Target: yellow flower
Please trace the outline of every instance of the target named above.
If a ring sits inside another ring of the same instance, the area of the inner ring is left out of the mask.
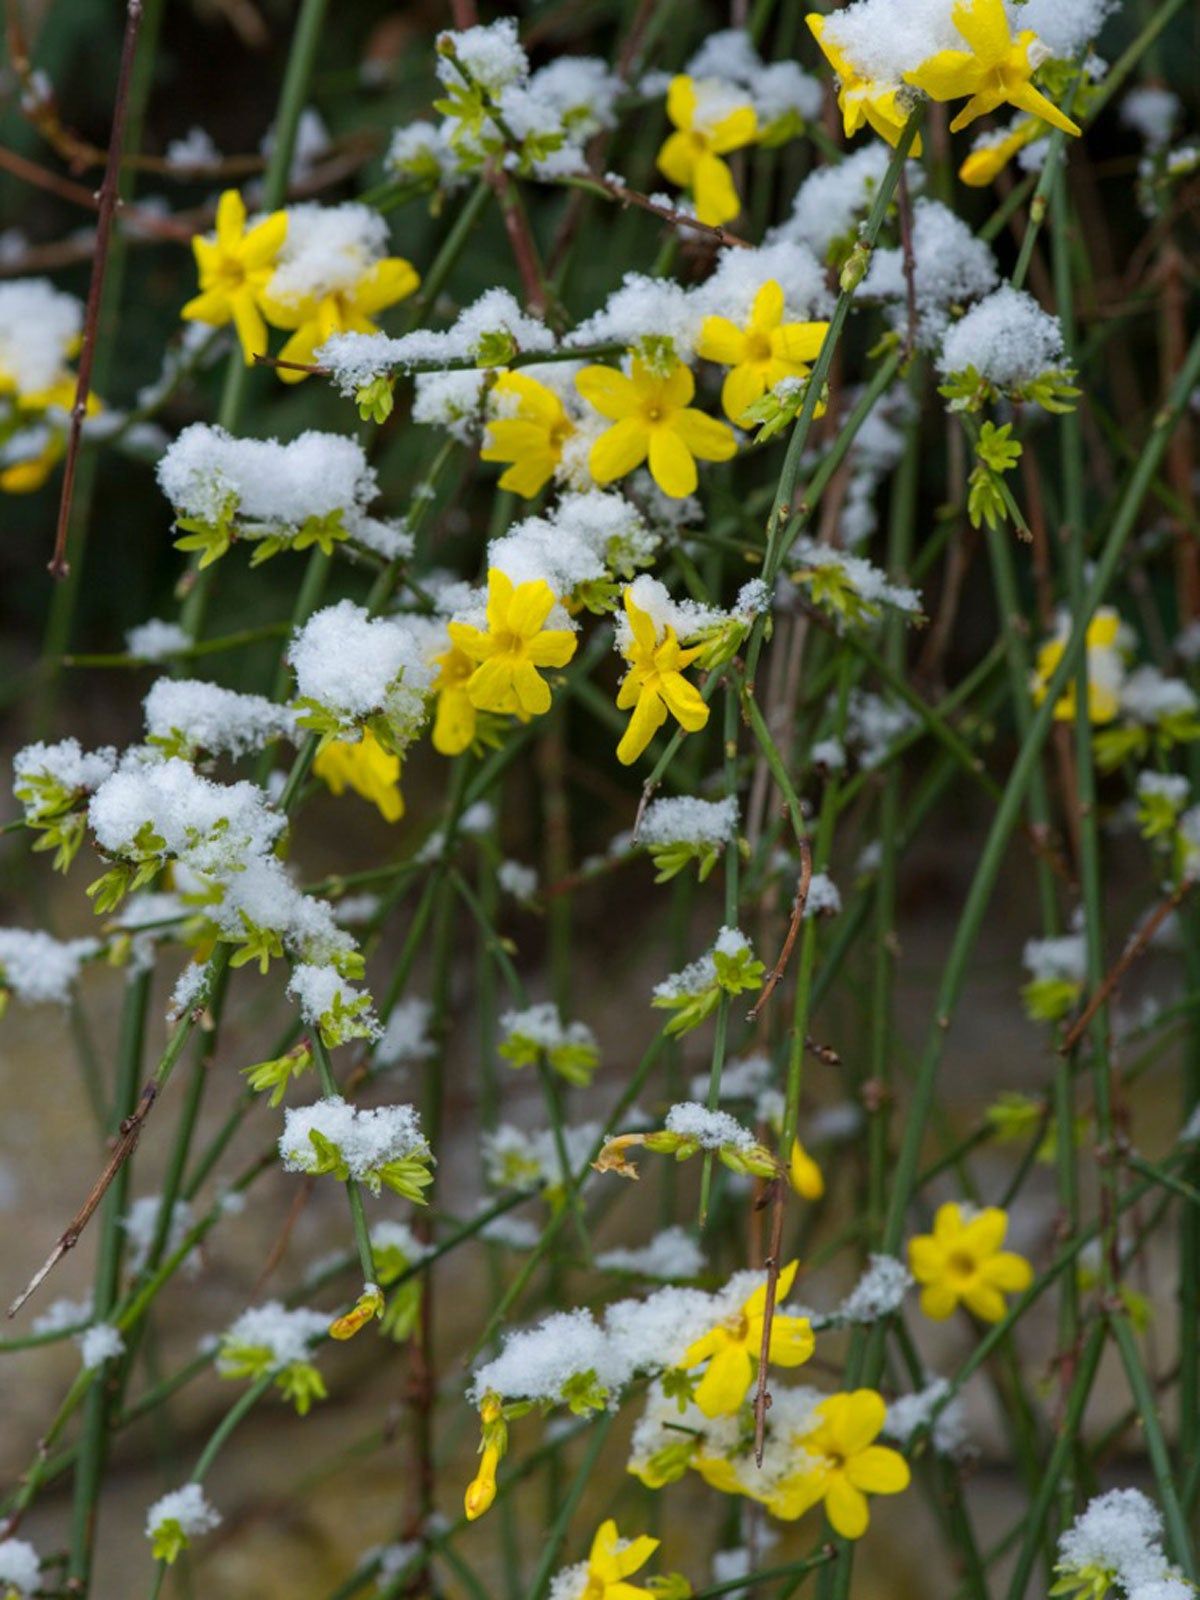
[[[1021,1293],[1032,1283],[1032,1268],[1024,1257],[1001,1249],[1009,1223],[1005,1210],[989,1206],[965,1221],[959,1206],[952,1202],[941,1205],[936,1213],[933,1233],[909,1240],[909,1265],[921,1288],[921,1310],[934,1320],[946,1320],[961,1302],[978,1317],[992,1323],[1000,1321],[1006,1311],[1005,1293]]]
[[[1120,705],[1119,693],[1124,670],[1119,648],[1121,620],[1114,608],[1104,607],[1095,614],[1088,626],[1085,638],[1088,672],[1088,720],[1096,725],[1110,722],[1117,716]],[[1048,684],[1062,657],[1067,642],[1065,637],[1056,637],[1046,642],[1039,648],[1034,669],[1031,690],[1035,705],[1040,705],[1045,697]],[[1073,721],[1076,713],[1077,680],[1072,680],[1055,704],[1054,717],[1060,721]]]
[[[728,164],[721,157],[752,142],[758,133],[756,113],[751,104],[737,106],[710,122],[705,120],[696,83],[686,75],[676,75],[668,86],[667,115],[677,131],[668,136],[658,153],[657,162],[660,171],[673,183],[692,190],[698,221],[716,227],[735,217],[742,208]]]
[[[776,1516],[792,1521],[823,1500],[832,1528],[845,1539],[858,1539],[868,1529],[869,1517],[867,1494],[897,1494],[908,1487],[911,1475],[906,1461],[896,1450],[874,1444],[887,1416],[883,1398],[874,1390],[862,1389],[829,1397],[818,1406],[819,1426],[797,1442],[810,1461],[801,1471],[783,1481],[766,1503]]]
[[[452,644],[449,649],[433,658],[440,669],[432,688],[437,698],[432,740],[435,749],[443,755],[450,757],[460,754],[472,744],[475,738],[477,714],[467,687],[476,666],[475,661],[462,650]]]
[[[358,741],[337,740],[328,744],[317,755],[313,764],[314,775],[325,782],[334,795],[340,796],[348,788],[376,806],[386,822],[395,822],[404,814],[404,803],[399,784],[401,765],[399,757],[386,751],[373,734],[367,729]]]
[[[624,1542],[620,1539],[615,1521],[609,1518],[598,1529],[593,1540],[587,1564],[587,1579],[582,1600],[641,1600],[652,1595],[652,1591],[625,1581],[645,1564],[659,1547],[660,1540],[644,1535]]]
[[[981,187],[989,185],[1020,150],[1037,138],[1049,132],[1041,118],[1021,117],[1003,137],[982,143],[970,152],[959,168],[958,176],[966,186]]]
[[[247,366],[255,355],[267,352],[267,331],[262,309],[268,282],[287,233],[287,217],[284,211],[275,211],[247,230],[245,205],[237,191],[227,190],[221,196],[217,207],[215,236],[192,239],[202,291],[182,308],[181,317],[218,327],[234,322]]]
[[[798,1139],[793,1142],[790,1158],[789,1175],[792,1189],[803,1198],[814,1202],[825,1194],[825,1181],[819,1165],[807,1152]]]
[[[630,666],[620,686],[616,702],[618,709],[634,711],[616,752],[620,763],[630,765],[642,754],[670,711],[686,732],[696,732],[707,724],[710,709],[694,686],[681,673],[701,652],[701,647],[684,650],[679,644],[674,628],[665,624],[661,641],[653,618],[634,603],[629,587],[623,597],[632,637],[622,651]]]
[[[294,331],[279,353],[279,360],[311,364],[320,345],[336,334],[347,332],[370,334],[379,331],[373,316],[411,295],[419,285],[419,275],[407,260],[389,257],[372,264],[352,287],[333,292],[318,298],[305,298],[292,305],[275,299],[267,292],[261,303],[272,325]],[[300,382],[311,374],[282,367],[276,369],[283,382]]]
[[[31,493],[42,487],[66,451],[66,437],[64,431],[47,423],[45,441],[36,454],[0,469],[0,493]],[[53,409],[68,413],[74,407],[77,379],[69,371],[45,389],[18,393],[15,381],[0,369],[0,395],[14,395],[16,417],[19,425],[45,420],[45,411]],[[102,409],[96,395],[88,393],[85,413],[92,417]]]
[[[785,378],[805,377],[820,350],[829,326],[827,322],[783,323],[784,293],[777,280],[767,280],[757,292],[748,323],[744,330],[723,316],[708,316],[703,324],[697,353],[703,358],[731,368],[724,379],[721,403],[727,417],[736,424],[755,401]]]
[[[496,1472],[507,1445],[507,1430],[502,1414],[501,1403],[493,1396],[487,1396],[479,1409],[482,1427],[481,1458],[477,1473],[464,1493],[464,1508],[467,1519],[472,1522],[485,1513],[493,1503],[496,1493]]]
[[[691,370],[679,363],[664,377],[657,376],[635,357],[629,378],[615,369],[597,365],[584,368],[576,377],[577,388],[587,401],[614,424],[597,438],[589,453],[589,469],[597,484],[606,485],[630,473],[648,459],[650,471],[659,488],[671,498],[683,498],[693,493],[699,481],[694,458],[723,461],[736,454],[736,441],[728,426],[689,406],[695,390]]]
[[[711,1417],[733,1414],[738,1409],[755,1377],[762,1343],[767,1285],[765,1281],[744,1303],[740,1309],[694,1342],[686,1351],[679,1365],[687,1370],[707,1361],[708,1365],[695,1391],[695,1402],[704,1415]],[[809,1319],[776,1314],[772,1322],[768,1360],[781,1366],[792,1367],[807,1361],[813,1352],[814,1338]],[[799,1263],[794,1260],[781,1271],[777,1286],[777,1302],[783,1301],[791,1289]]]
[[[499,479],[499,487],[527,497],[535,496],[553,475],[562,457],[563,445],[575,430],[561,400],[549,387],[519,372],[507,372],[497,380],[493,393],[500,397],[512,396],[518,401],[515,413],[488,422],[488,442],[480,454],[483,461],[512,463]]]
[[[1082,130],[1032,85],[1032,75],[1050,54],[1033,30],[1023,30],[1013,39],[1002,0],[958,0],[951,17],[970,49],[939,51],[905,76],[905,80],[940,102],[969,96],[967,104],[949,124],[952,132],[1007,103],[1040,118],[1068,134],[1079,135]]]
[[[487,631],[468,624],[452,622],[447,626],[454,645],[477,665],[466,682],[466,692],[472,705],[479,710],[530,716],[546,713],[551,705],[551,689],[537,668],[565,666],[572,657],[578,642],[572,631],[543,627],[556,599],[551,588],[541,579],[514,586],[505,573],[492,567],[488,574]]]
[[[843,116],[844,131],[847,139],[858,132],[865,122],[892,146],[896,145],[907,123],[909,111],[896,85],[879,82],[862,73],[848,55],[826,35],[827,17],[813,12],[806,17],[806,23],[838,79],[838,104]],[[921,154],[921,141],[918,134],[909,151],[914,158]]]

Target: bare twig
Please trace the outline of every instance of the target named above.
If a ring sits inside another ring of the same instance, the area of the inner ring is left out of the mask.
[[[770,1346],[776,1307],[782,1243],[784,1207],[784,1180],[780,1175],[771,1181],[761,1203],[771,1207],[771,1232],[766,1262],[767,1280],[764,1306],[762,1338],[759,1355],[757,1379],[753,1409],[755,1422],[755,1457],[757,1465],[761,1466],[764,1452],[766,1412],[772,1401],[767,1388]]]
[[[607,176],[580,173],[567,175],[554,181],[601,195],[623,206],[632,206],[644,210],[677,229],[698,233],[725,247],[753,248],[749,241],[723,227],[702,223],[695,216],[663,204]]]
[[[140,1138],[143,1126],[156,1100],[158,1091],[157,1084],[151,1080],[143,1089],[137,1105],[132,1114],[123,1121],[109,1159],[83,1203],[59,1237],[45,1261],[33,1276],[25,1288],[9,1306],[7,1316],[14,1317],[63,1257],[74,1247],[120,1169],[132,1156]]]
[[[906,172],[902,166],[897,187],[897,194],[907,310],[907,325],[904,348],[904,359],[909,361],[915,348],[917,328],[916,271],[913,243],[913,214]]]
[[[787,933],[779,957],[769,974],[759,995],[747,1016],[748,1021],[756,1021],[785,973],[803,918],[813,874],[811,850],[808,838],[803,836],[799,841],[801,865]]]
[[[1194,884],[1186,880],[1164,898],[1146,920],[1100,983],[1083,1010],[1072,1025],[1059,1048],[1060,1054],[1069,1054],[1079,1042],[1095,1014],[1118,986],[1128,971],[1147,949],[1157,931],[1182,902]]]
[[[83,423],[86,411],[113,220],[119,200],[120,168],[131,80],[143,10],[142,0],[128,0],[125,30],[109,148],[99,200],[94,262],[87,301],[74,404],[71,413],[55,544],[48,571],[59,582],[67,576],[66,546]]]

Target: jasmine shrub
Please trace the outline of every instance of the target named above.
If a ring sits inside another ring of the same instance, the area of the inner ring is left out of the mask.
[[[1200,874],[1200,583],[1191,434],[1200,367],[1184,304],[1195,240],[1195,111],[1164,84],[1182,0],[858,0],[805,17],[765,0],[734,18],[622,4],[480,21],[468,0],[409,52],[421,88],[362,78],[336,141],[321,123],[323,4],[301,0],[263,163],[224,156],[206,129],[130,158],[196,201],[131,199],[104,266],[153,250],[179,318],[155,380],[132,395],[119,361],[144,312],[132,299],[101,319],[23,260],[39,250],[15,232],[0,240],[0,488],[6,505],[62,506],[74,570],[51,602],[36,699],[15,745],[7,851],[33,850],[25,919],[0,930],[0,1006],[64,1008],[80,1058],[23,1081],[22,1102],[65,1101],[108,1137],[91,1185],[63,1172],[0,1351],[14,1386],[39,1358],[58,1385],[0,1503],[0,1595],[287,1593],[288,1520],[372,1487],[304,1573],[304,1594],[607,1600],[816,1589],[823,1600],[896,1586],[917,1528],[923,1593],[1182,1600],[1193,1590],[1200,1446],[1200,930],[1191,893]],[[82,559],[133,566],[172,527],[177,604],[75,656]],[[106,1552],[120,1468],[151,1417],[162,1449],[137,1556]],[[148,524],[99,528],[94,472],[76,472],[73,407],[86,464],[129,457],[155,498]],[[147,119],[160,4],[133,14],[115,136]],[[43,71],[18,50],[12,65],[48,162],[78,151]],[[82,668],[116,701],[106,742],[61,689]],[[383,103],[397,112],[385,145],[360,137]],[[243,1540],[269,1529],[262,1571],[248,1579]],[[1002,1053],[969,1027],[986,1003]],[[118,986],[113,1038],[92,1013]]]

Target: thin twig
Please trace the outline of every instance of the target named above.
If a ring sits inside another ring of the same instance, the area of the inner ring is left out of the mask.
[[[750,242],[725,228],[700,222],[695,216],[663,204],[610,177],[582,173],[568,175],[553,181],[602,195],[623,206],[633,206],[646,211],[674,228],[698,233],[725,247],[753,248]]]
[[[1157,931],[1182,902],[1193,885],[1190,881],[1185,881],[1164,898],[1146,920],[1101,982],[1078,1017],[1072,1025],[1059,1048],[1060,1054],[1068,1055],[1079,1042],[1093,1017],[1118,986],[1130,968],[1146,950]]]
[[[753,1407],[755,1423],[755,1463],[761,1467],[764,1453],[766,1412],[772,1401],[767,1388],[770,1345],[776,1306],[783,1232],[784,1190],[782,1177],[776,1177],[771,1182],[761,1204],[771,1206],[771,1233],[766,1263],[767,1278],[763,1317],[762,1338],[759,1355],[757,1380]]]
[[[812,858],[809,840],[806,835],[799,840],[801,864],[789,925],[780,954],[753,1006],[747,1014],[747,1021],[756,1021],[785,973],[803,918],[813,874]]]
[[[133,1154],[140,1138],[143,1126],[157,1097],[157,1085],[152,1081],[144,1087],[135,1110],[122,1123],[110,1157],[82,1205],[61,1234],[44,1262],[8,1309],[7,1316],[13,1318],[62,1258],[74,1247],[117,1174]]]
[[[125,30],[107,162],[99,199],[94,261],[87,302],[74,404],[71,413],[55,544],[48,570],[57,581],[65,579],[69,571],[66,549],[73,492],[96,344],[96,337],[113,221],[119,201],[120,170],[131,79],[143,11],[142,0],[128,0]]]

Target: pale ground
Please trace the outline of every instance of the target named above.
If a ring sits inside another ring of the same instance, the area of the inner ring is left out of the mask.
[[[405,1431],[362,1463],[344,1454],[353,1443],[398,1420],[409,1358],[401,1350],[383,1360],[361,1343],[322,1354],[332,1397],[302,1422],[273,1402],[241,1426],[210,1481],[227,1521],[179,1594],[226,1600],[317,1600],[347,1574],[364,1548],[398,1536],[413,1489]],[[12,1008],[0,1032],[0,1293],[6,1300],[41,1257],[99,1167],[99,1146],[74,1075],[69,1030],[57,1012]],[[1016,999],[1020,946],[1029,929],[1024,873],[1005,878],[982,939],[971,989],[948,1041],[940,1092],[953,1125],[964,1130],[1001,1088],[1042,1086],[1048,1069],[1043,1037],[1021,1019]],[[208,1374],[182,1393],[172,1407],[168,1430],[144,1426],[120,1442],[109,1470],[99,1531],[97,1597],[112,1600],[148,1593],[151,1568],[141,1526],[148,1503],[185,1477],[209,1430],[240,1389]],[[296,1179],[278,1171],[256,1185],[248,1211],[217,1229],[198,1277],[173,1285],[155,1322],[156,1366],[169,1373],[246,1304],[296,1193]],[[904,879],[900,1049],[918,1046],[929,1015],[932,988],[973,860],[970,835],[945,828],[916,855]],[[651,1035],[653,1014],[639,1003],[650,980],[625,936],[650,877],[637,868],[637,878],[592,889],[580,910],[594,928],[613,897],[590,990],[579,1011],[597,1028],[607,1061],[629,1063]],[[855,1596],[948,1600],[954,1591],[926,1505],[917,1491],[878,1507],[856,1571]],[[69,1344],[7,1357],[0,1364],[0,1480],[9,1484],[31,1459],[41,1429],[77,1366]],[[992,1392],[978,1379],[967,1392],[970,1426],[980,1454],[969,1492],[985,1549],[1020,1514],[1023,1496],[1003,1460],[1004,1439]],[[473,1244],[439,1274],[438,1359],[448,1394],[462,1393],[462,1357],[487,1317],[486,1253]],[[691,1480],[672,1489],[662,1570],[677,1565],[700,1587],[709,1578],[702,1554],[729,1503]],[[303,1265],[344,1244],[349,1233],[338,1186],[317,1185],[267,1293],[292,1287]],[[216,1127],[262,1032],[242,984],[204,1105],[199,1141]],[[1138,1143],[1152,1155],[1165,1147],[1178,1123],[1173,1073],[1164,1062],[1138,1088]],[[444,1410],[444,1512],[455,1516],[474,1450],[474,1419],[465,1403]],[[137,1163],[133,1194],[153,1193],[184,1079],[181,1072],[155,1111]],[[454,1138],[454,1113],[441,1154],[440,1186],[467,1210],[480,1185],[473,1139]],[[1044,1247],[1053,1205],[1051,1174],[1041,1168],[1013,1222],[1015,1242],[1035,1255]],[[457,980],[450,1081],[462,1082],[476,1061],[468,960]],[[103,1050],[114,1036],[121,979],[95,972],[84,986],[92,1025]],[[516,1496],[516,1519],[526,1550],[537,1551],[553,1488],[530,1479]],[[46,1493],[23,1530],[46,1552],[61,1544],[70,1509],[65,1495]],[[279,1115],[259,1107],[220,1168],[234,1174],[272,1139]],[[500,1595],[496,1517],[479,1526],[460,1547]],[[966,1325],[922,1329],[929,1366],[943,1371],[970,1346]],[[89,1235],[39,1298],[86,1294],[92,1261]],[[1052,1321],[1036,1318],[1023,1331],[1024,1364],[1039,1377],[1055,1345]],[[1177,1270],[1169,1236],[1157,1246],[1151,1282],[1167,1326]],[[1015,1152],[1006,1147],[974,1158],[985,1197],[996,1198],[1012,1170]],[[1128,1404],[1119,1373],[1103,1371],[1091,1420],[1101,1426]],[[844,1000],[819,1018],[818,1036],[844,1048],[855,1038],[853,1007]],[[578,1560],[607,1502],[584,1499],[563,1559]],[[631,1190],[611,1224],[626,1240],[649,1237],[644,1205]],[[606,1498],[620,1485],[624,1418],[604,1454],[614,1467],[598,1479]],[[775,1562],[810,1548],[815,1522],[810,1517],[771,1551]],[[342,1453],[341,1469],[297,1496],[295,1486]],[[513,1428],[518,1453],[536,1439],[540,1424],[533,1417]],[[813,1281],[827,1304],[846,1286],[827,1271]],[[1120,899],[1114,951],[1138,908]],[[1140,1482],[1138,1462],[1116,1462],[1114,1482]],[[1144,980],[1161,990],[1167,963],[1152,956]],[[525,1090],[529,1124],[537,1122],[534,1086],[519,1079],[508,1091]],[[68,897],[62,917],[83,928],[78,904]],[[371,1214],[404,1215],[401,1203],[380,1201]],[[614,1503],[624,1530],[633,1502],[624,1495]],[[164,1034],[159,1019],[147,1044],[151,1059]],[[464,1591],[448,1576],[447,1593]]]

